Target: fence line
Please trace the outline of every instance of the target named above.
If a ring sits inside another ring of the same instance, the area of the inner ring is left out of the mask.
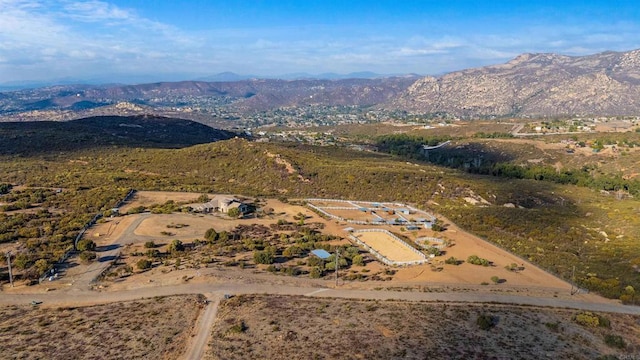
[[[354,233],[363,232],[380,232],[385,234],[391,237],[395,240],[398,241],[409,249],[423,258],[423,260],[405,261],[395,261],[391,260],[377,251],[360,239],[353,234],[349,234],[350,238],[363,247],[373,255],[379,260],[385,264],[391,266],[405,266],[421,264],[428,263],[429,261],[425,254],[414,248],[392,233],[387,230],[381,229],[363,229],[359,230],[355,230]]]
[[[346,200],[320,199],[305,199],[307,202],[307,206],[325,216],[332,219],[346,222],[351,224],[366,225],[385,225],[389,224],[394,225],[418,225],[423,223],[416,221],[410,221],[400,214],[396,214],[401,221],[395,221],[398,219],[390,220],[386,220],[375,213],[370,214],[377,219],[369,220],[358,220],[346,219],[340,216],[331,213],[325,210],[358,210],[362,207],[349,207],[331,206],[321,207],[308,202],[311,201],[324,201],[350,203],[348,204],[355,205],[351,202]],[[403,206],[414,212],[418,212],[432,219],[436,218],[422,210],[421,210],[398,203],[387,203],[365,202],[360,202],[366,204],[378,204],[382,205],[387,204],[392,204],[399,207]]]
[[[420,237],[416,239],[415,240],[416,245],[417,244],[423,248],[427,249],[428,248],[435,248],[441,250],[445,249],[447,247],[445,243],[445,240],[439,238],[431,237]],[[434,242],[440,244],[438,245],[433,245],[429,244],[429,245],[425,244],[426,241]]]

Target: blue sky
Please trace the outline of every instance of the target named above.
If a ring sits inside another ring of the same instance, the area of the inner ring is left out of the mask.
[[[640,48],[640,10],[637,1],[486,1],[415,1],[305,0],[207,1],[115,0],[111,1],[41,0],[0,0],[0,83],[35,80],[77,79],[122,82],[192,79],[227,71],[243,74],[270,75],[304,72],[308,73],[373,71],[381,74],[404,73],[439,74],[466,68],[504,62],[524,52],[554,52],[569,55],[585,55],[607,50],[622,51]]]

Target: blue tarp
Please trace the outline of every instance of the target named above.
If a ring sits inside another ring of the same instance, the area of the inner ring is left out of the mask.
[[[331,255],[330,253],[325,250],[321,249],[314,249],[316,250],[312,250],[311,253],[321,259],[328,259]]]

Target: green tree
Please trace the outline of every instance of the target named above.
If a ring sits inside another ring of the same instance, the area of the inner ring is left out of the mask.
[[[312,278],[319,278],[323,276],[323,271],[320,267],[316,266],[314,266],[310,271],[309,275],[311,279]]]
[[[152,261],[147,259],[140,259],[136,264],[136,265],[139,270],[143,270],[148,269],[152,267]]]
[[[77,250],[80,251],[94,251],[96,247],[96,246],[95,242],[89,239],[81,239],[77,244]]]
[[[227,215],[233,218],[238,218],[241,214],[240,209],[238,208],[232,208],[227,211]]]
[[[210,242],[213,242],[217,240],[219,235],[218,234],[214,228],[209,228],[205,233],[204,237],[206,237],[204,238]]]
[[[86,264],[96,259],[97,258],[97,254],[93,251],[84,251],[80,253],[79,258],[81,261],[82,262]]]
[[[44,259],[38,259],[34,264],[35,269],[39,275],[44,274],[49,268],[49,263]]]
[[[352,264],[356,266],[364,266],[364,259],[362,255],[358,254],[354,256],[353,256],[352,260]]]
[[[269,251],[265,250],[263,251],[255,251],[253,256],[255,264],[270,264],[274,263],[275,259],[274,255]]]
[[[13,266],[17,269],[23,270],[28,268],[29,267],[31,263],[31,259],[30,258],[27,254],[23,253],[18,253],[15,257],[13,261]]]
[[[174,239],[169,246],[169,252],[171,252],[171,253],[184,251],[185,248],[183,242],[177,239]]]
[[[282,254],[284,256],[288,258],[292,258],[300,256],[302,254],[302,250],[299,246],[295,245],[292,245],[284,250]]]

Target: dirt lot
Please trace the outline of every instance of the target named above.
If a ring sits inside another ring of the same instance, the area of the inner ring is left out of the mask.
[[[481,304],[447,304],[365,301],[334,299],[319,300],[300,297],[248,295],[236,297],[221,303],[207,359],[244,359],[249,358],[272,359],[419,359],[430,358],[453,359],[538,359],[542,358],[565,359],[592,359],[605,354],[623,356],[640,355],[640,317],[609,314],[600,315],[610,322],[610,328],[580,326],[572,318],[580,311],[542,308]],[[623,350],[605,344],[605,336],[619,336],[626,346]],[[491,324],[489,330],[482,330],[477,322],[480,315],[486,315]]]
[[[413,251],[405,244],[401,243],[386,233],[382,232],[362,232],[353,234],[355,236],[387,258],[392,261],[397,261],[401,262],[406,261],[415,261],[424,260],[425,258],[420,256]]]
[[[2,346],[1,358],[33,359],[175,359],[184,353],[193,328],[202,306],[197,295],[156,298],[84,307],[49,308],[44,304],[35,307],[29,305],[9,307],[0,309],[0,342]]]

